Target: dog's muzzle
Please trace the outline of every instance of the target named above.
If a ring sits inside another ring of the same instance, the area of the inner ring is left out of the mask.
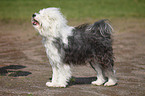
[[[39,25],[39,22],[35,19],[36,15],[37,14],[32,14],[32,24],[35,25]]]

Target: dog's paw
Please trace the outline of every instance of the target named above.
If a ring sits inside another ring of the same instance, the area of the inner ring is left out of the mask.
[[[102,80],[96,80],[98,81],[93,81],[91,84],[100,86],[98,85],[104,85],[102,84],[106,81]]]
[[[61,88],[65,88],[67,86],[64,84],[60,84],[49,82],[48,83],[47,81],[46,86],[51,87],[56,87]]]
[[[117,81],[115,80],[116,81],[110,80],[103,85],[105,86],[113,86],[117,84]]]
[[[46,86],[51,87],[55,86],[54,85],[52,82],[48,82],[47,81]]]

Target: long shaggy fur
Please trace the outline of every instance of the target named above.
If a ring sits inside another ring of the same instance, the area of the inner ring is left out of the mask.
[[[53,82],[48,82],[45,84],[49,87],[66,87],[67,83],[71,77],[71,74],[70,65],[80,65],[85,64],[89,62],[92,67],[97,73],[97,80],[92,82],[92,84],[96,85],[100,85],[104,84],[104,86],[110,86],[115,85],[117,81],[114,74],[113,67],[114,63],[113,58],[112,39],[111,38],[112,28],[110,24],[106,22],[108,20],[102,20],[98,21],[93,24],[85,24],[75,27],[71,27],[67,25],[67,22],[63,15],[60,12],[58,8],[49,8],[41,10],[37,13],[33,14],[32,19],[33,26],[38,30],[40,34],[43,38],[43,43],[46,49],[46,52],[53,70],[52,81]],[[107,77],[108,78],[107,83],[105,77]]]
[[[93,24],[92,25],[86,24],[81,25],[72,30],[73,35],[72,36],[68,36],[68,46],[63,43],[60,37],[56,38],[55,38],[54,42],[53,42],[56,47],[59,48],[59,54],[63,54],[61,55],[62,57],[63,63],[70,64],[86,64],[86,62],[91,62],[96,61],[101,64],[104,68],[109,66],[109,64],[112,64],[113,67],[113,58],[112,47],[111,30],[112,30],[109,24],[104,22],[106,21],[105,20],[101,20],[97,22],[96,22]]]

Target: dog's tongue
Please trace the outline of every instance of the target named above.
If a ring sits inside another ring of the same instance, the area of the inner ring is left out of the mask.
[[[39,23],[35,21],[32,21],[33,26],[34,25],[38,25]]]

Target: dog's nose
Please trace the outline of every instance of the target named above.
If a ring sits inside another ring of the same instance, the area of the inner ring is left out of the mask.
[[[35,17],[36,15],[37,14],[32,14],[32,17]]]

